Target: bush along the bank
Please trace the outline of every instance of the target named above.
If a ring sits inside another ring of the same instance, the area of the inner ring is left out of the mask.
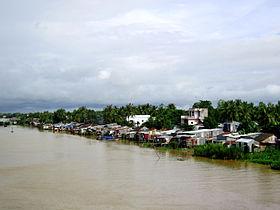
[[[239,148],[233,147],[227,148],[229,147],[224,146],[221,144],[208,144],[204,145],[201,145],[194,148],[194,151],[193,155],[215,159],[240,160],[246,160],[250,162],[267,165],[270,165],[272,169],[280,170],[280,150],[272,148],[273,149],[269,148],[264,151],[244,154]]]
[[[273,161],[270,163],[271,169],[277,170],[280,170],[280,161]]]
[[[242,151],[238,148],[233,147],[229,148],[221,144],[207,144],[203,145],[200,145],[194,148],[194,154],[192,155],[197,156],[206,157],[214,159],[229,159],[227,160],[243,159],[244,157],[244,155]]]
[[[280,169],[280,150],[274,149],[269,148],[264,151],[250,154],[249,156],[248,154],[248,160],[251,162],[262,164],[269,165],[274,169]]]

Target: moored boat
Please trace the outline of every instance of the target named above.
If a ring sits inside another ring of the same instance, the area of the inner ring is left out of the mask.
[[[115,137],[112,135],[103,135],[101,139],[104,140],[109,140],[110,141],[115,140]]]

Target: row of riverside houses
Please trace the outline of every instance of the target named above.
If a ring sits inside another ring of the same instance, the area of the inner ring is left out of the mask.
[[[203,127],[203,121],[208,115],[208,109],[204,108],[192,108],[188,110],[188,111],[186,116],[181,116],[181,123],[186,123],[190,125],[194,125],[197,131],[192,131],[187,133],[194,133],[198,134],[201,138],[204,133],[210,132],[210,135],[206,136],[203,136],[205,142],[212,143],[219,143],[223,144],[228,147],[238,147],[245,151],[249,152],[253,152],[256,150],[261,151],[268,147],[279,147],[280,142],[274,134],[257,132],[257,133],[240,134],[237,132],[240,124],[239,122],[226,122],[219,125],[219,128],[215,129],[199,129]]]
[[[115,123],[102,125],[96,125],[72,122],[67,124],[60,123],[56,124],[48,124],[40,125],[36,119],[33,120],[32,125],[47,130],[52,130],[55,132],[67,132],[72,134],[85,135],[92,135],[99,140],[117,140],[122,139],[142,143],[146,142],[158,147],[168,146],[172,148],[189,148],[197,146],[195,145],[212,144],[222,144],[228,147],[239,147],[244,151],[251,152],[260,151],[268,147],[272,147],[279,146],[279,141],[273,134],[265,133],[259,133],[239,134],[237,130],[240,123],[236,122],[227,122],[219,125],[218,128],[208,129],[203,128],[203,122],[206,117],[208,117],[208,109],[204,108],[192,108],[187,111],[187,116],[181,116],[181,124],[193,125],[195,129],[191,131],[185,131],[175,127],[171,130],[163,130],[149,129],[142,125],[149,120],[150,115],[136,115],[128,117],[127,121],[131,122],[134,126],[133,127],[121,126]]]
[[[15,125],[17,124],[18,120],[16,117],[13,117],[9,118],[5,116],[4,115],[1,119],[0,117],[0,126]]]

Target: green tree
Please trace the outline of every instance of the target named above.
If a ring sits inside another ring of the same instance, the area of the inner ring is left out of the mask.
[[[209,129],[216,128],[218,127],[218,123],[214,116],[209,115],[209,116],[205,118],[203,122],[204,128]]]
[[[81,107],[77,109],[75,109],[72,113],[72,120],[76,122],[83,123],[94,123],[96,120],[96,115],[94,110],[88,109],[87,108],[83,106],[84,107]]]
[[[63,108],[56,110],[53,115],[53,123],[66,122],[67,118],[67,115],[65,109],[61,109]]]
[[[45,112],[39,113],[39,119],[40,123],[44,123],[42,124],[48,123],[52,123],[53,121],[53,113],[46,111]]]

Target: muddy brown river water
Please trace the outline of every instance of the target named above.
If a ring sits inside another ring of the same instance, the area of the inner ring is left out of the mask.
[[[176,157],[168,153],[160,153],[160,160],[154,150],[143,148],[133,145],[126,145],[114,142],[103,142],[65,134],[56,134],[49,132],[41,132],[36,129],[13,127],[14,133],[10,132],[11,128],[0,127],[0,210],[17,209],[36,210],[43,209],[67,210],[78,209],[196,209],[280,209],[280,172],[272,170],[265,166],[234,161],[217,161],[188,157],[183,161],[178,161]]]

